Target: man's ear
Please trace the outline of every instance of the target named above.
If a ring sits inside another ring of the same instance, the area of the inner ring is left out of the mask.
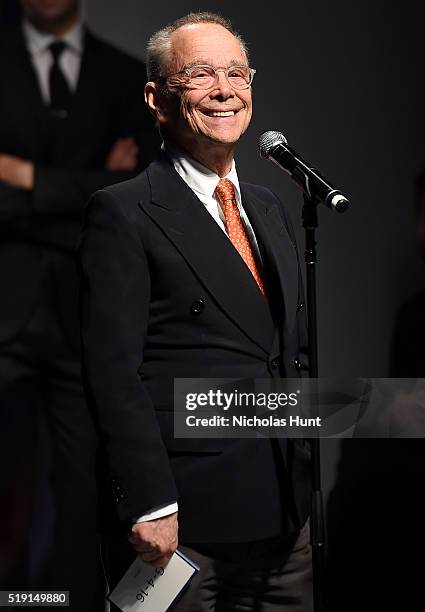
[[[167,117],[167,113],[164,104],[163,96],[160,91],[158,84],[154,82],[147,82],[145,86],[144,91],[145,101],[151,114],[153,115],[159,124],[165,123]]]

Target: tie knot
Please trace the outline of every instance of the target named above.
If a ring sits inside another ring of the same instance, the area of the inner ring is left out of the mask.
[[[56,42],[52,42],[49,46],[49,49],[55,62],[57,62],[65,48],[68,47],[66,43],[62,41],[54,41]]]
[[[215,192],[221,204],[224,205],[225,202],[230,200],[233,201],[235,200],[235,187],[233,183],[228,179],[220,179],[217,185]]]

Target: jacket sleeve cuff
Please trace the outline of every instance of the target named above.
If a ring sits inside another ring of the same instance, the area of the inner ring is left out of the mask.
[[[163,505],[157,506],[153,508],[147,513],[144,514],[135,521],[137,523],[145,522],[163,517],[174,513],[178,511],[178,506],[177,502],[172,502],[174,503]]]

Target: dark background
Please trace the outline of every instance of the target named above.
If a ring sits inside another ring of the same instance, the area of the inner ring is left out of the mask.
[[[301,195],[282,171],[258,157],[257,138],[266,129],[282,130],[291,145],[315,165],[352,199],[352,209],[340,216],[322,207],[320,211],[318,280],[320,375],[378,377],[389,375],[391,342],[396,313],[403,302],[425,288],[424,267],[416,252],[414,240],[414,178],[425,164],[423,65],[423,23],[420,18],[420,2],[349,1],[345,0],[281,2],[224,2],[159,2],[86,0],[85,11],[89,25],[97,33],[139,57],[143,57],[146,40],[154,30],[192,10],[214,10],[228,17],[247,40],[251,53],[251,65],[258,70],[254,84],[254,119],[238,150],[237,160],[240,179],[268,185],[283,197],[290,211],[302,251]],[[373,516],[375,530],[383,507],[370,513],[371,500],[365,496],[376,486],[373,478],[365,495],[357,486],[370,475],[371,462],[379,459],[379,447],[357,441],[323,440],[323,483],[326,495],[332,499],[333,521],[342,520],[349,496],[357,496],[356,509],[365,506],[367,511],[349,519],[357,521],[356,539]],[[335,485],[346,473],[355,479],[355,487],[335,497]],[[13,16],[13,2],[0,0],[0,21]],[[403,446],[403,469],[409,469],[409,446]],[[397,470],[398,447],[394,445],[390,470]],[[373,476],[383,484],[380,469]],[[375,549],[373,562],[382,562]],[[413,527],[420,518],[412,512]],[[347,556],[353,542],[347,539]],[[387,472],[383,487],[390,486]],[[365,545],[364,555],[371,553]]]

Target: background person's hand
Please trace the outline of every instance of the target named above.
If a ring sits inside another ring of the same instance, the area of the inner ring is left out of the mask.
[[[177,512],[157,519],[134,524],[132,528],[129,540],[135,550],[143,561],[155,567],[166,565],[175,551],[178,545],[178,527]]]
[[[15,188],[27,190],[32,190],[34,178],[34,167],[32,162],[11,155],[0,153],[0,180]]]
[[[121,138],[116,141],[109,152],[106,162],[106,169],[109,171],[130,171],[135,169],[137,167],[139,147],[131,136],[126,138]]]

